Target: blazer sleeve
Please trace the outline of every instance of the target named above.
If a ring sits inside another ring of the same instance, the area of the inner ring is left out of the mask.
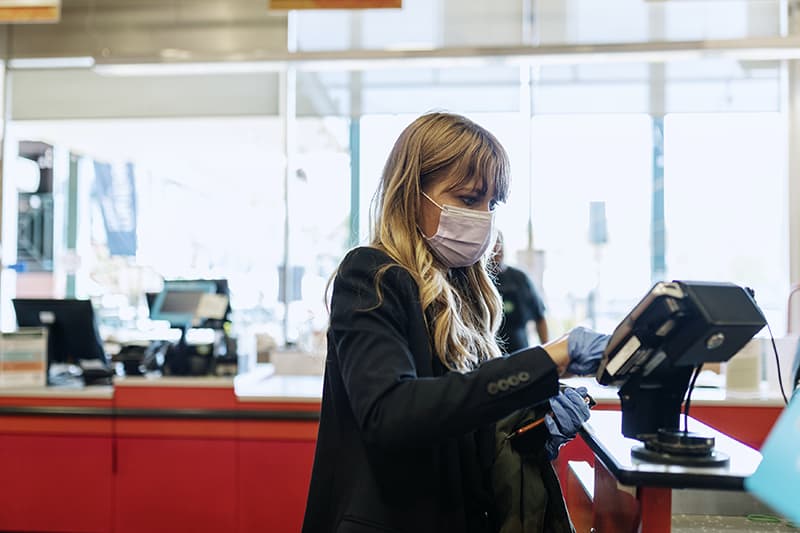
[[[406,271],[398,267],[388,268],[380,283],[380,305],[375,285],[375,272],[380,265],[375,259],[378,250],[359,249],[345,258],[335,281],[332,299],[331,332],[336,349],[337,362],[352,411],[366,441],[385,447],[421,447],[466,433],[504,417],[516,409],[536,404],[558,393],[558,369],[543,349],[537,347],[519,351],[509,356],[488,361],[472,372],[465,373],[449,372],[439,377],[420,377],[408,339],[428,333],[422,327],[410,328],[411,313],[420,313],[416,283]]]

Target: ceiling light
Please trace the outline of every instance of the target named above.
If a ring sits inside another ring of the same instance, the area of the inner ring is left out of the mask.
[[[98,64],[94,66],[94,70],[97,74],[111,76],[187,76],[225,74],[241,74],[265,72],[278,72],[284,70],[286,65],[285,61],[269,61],[235,62],[217,61],[219,62],[184,62],[138,63]]]
[[[16,58],[9,60],[8,65],[9,69],[16,69],[20,70],[29,69],[68,69],[73,68],[77,69],[93,67],[95,63],[94,58],[89,56],[82,56],[80,57],[53,57],[31,58]]]

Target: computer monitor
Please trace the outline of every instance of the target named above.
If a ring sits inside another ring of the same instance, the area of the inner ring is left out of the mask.
[[[46,327],[48,331],[48,363],[64,363],[77,364],[82,360],[99,360],[107,364],[106,356],[95,321],[94,311],[90,301],[73,299],[26,299],[14,298],[12,302],[15,310],[17,323],[19,327]]]
[[[603,356],[597,375],[599,383],[618,385],[622,411],[622,432],[624,436],[641,440],[647,444],[656,438],[679,429],[681,407],[693,372],[706,362],[725,362],[737,353],[766,323],[763,314],[756,304],[750,291],[729,283],[675,281],[657,283],[621,322],[614,331]]]
[[[227,338],[223,327],[230,314],[230,305],[227,280],[222,279],[210,280],[165,280],[163,290],[153,298],[150,308],[150,317],[155,320],[167,320],[172,327],[181,328],[181,338],[167,349],[164,370],[176,375],[197,374],[207,373],[210,362],[210,357],[196,355],[187,343],[187,333],[190,328],[197,327],[211,328],[223,332],[223,338]]]
[[[150,309],[150,317],[155,320],[166,320],[174,327],[185,328],[192,327],[198,318],[197,312],[204,294],[217,294],[217,285],[214,280],[165,280],[163,289],[155,298]]]

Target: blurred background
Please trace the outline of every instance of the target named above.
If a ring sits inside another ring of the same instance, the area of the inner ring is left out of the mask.
[[[788,287],[800,278],[800,179],[797,168],[797,48],[785,45],[797,24],[789,1],[530,0],[403,0],[401,9],[282,11],[268,9],[264,0],[62,0],[57,24],[5,25],[0,31],[4,61],[1,322],[4,331],[16,328],[10,302],[12,297],[92,298],[103,334],[149,328],[145,292],[160,290],[163,279],[228,279],[234,334],[258,334],[277,345],[320,351],[327,322],[324,295],[327,282],[349,247],[368,242],[369,206],[388,152],[401,129],[422,112],[441,109],[466,114],[495,133],[510,152],[513,177],[511,199],[499,208],[498,222],[505,235],[507,260],[529,272],[543,297],[553,337],[580,323],[609,331],[655,281],[674,279],[729,281],[752,287],[775,332],[786,332]]]

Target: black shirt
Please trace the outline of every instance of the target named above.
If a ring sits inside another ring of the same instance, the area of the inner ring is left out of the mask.
[[[523,271],[509,265],[496,274],[495,283],[503,299],[503,309],[504,317],[498,335],[506,351],[510,353],[529,346],[526,328],[527,323],[531,321],[538,322],[544,318],[545,308],[530,279]]]

